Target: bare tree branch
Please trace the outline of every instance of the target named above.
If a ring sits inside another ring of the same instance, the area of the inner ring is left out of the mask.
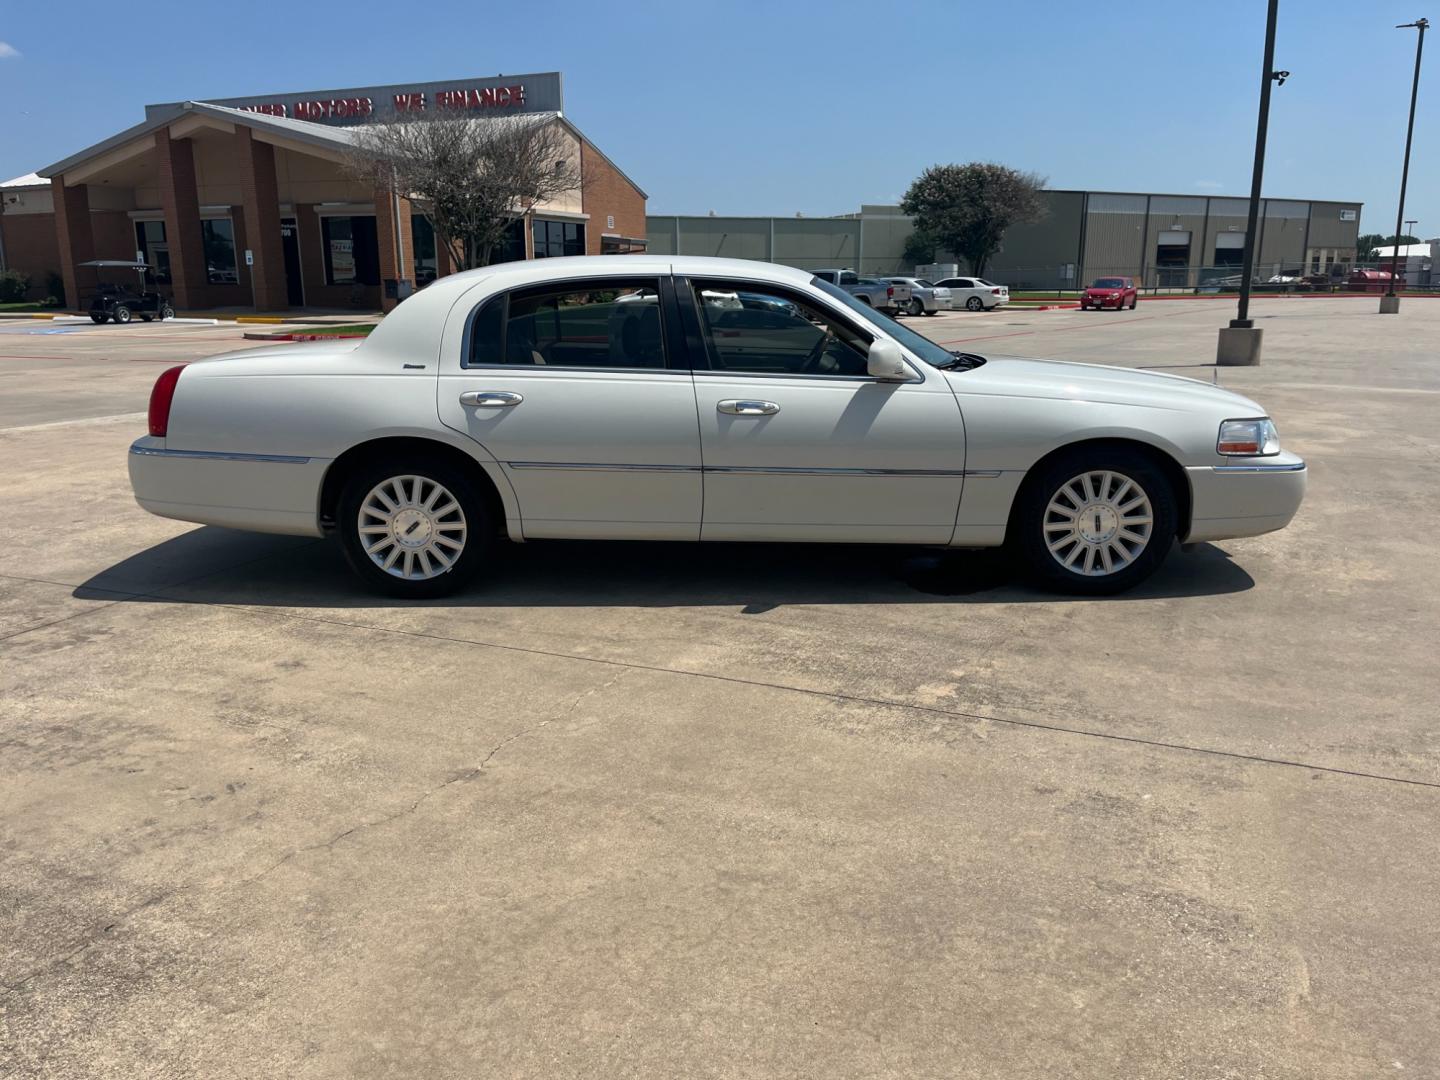
[[[577,189],[580,183],[578,148],[555,117],[521,116],[487,118],[469,117],[421,118],[374,122],[355,129],[354,146],[345,166],[356,178],[411,199],[432,224],[438,244],[443,244],[461,270],[486,264],[513,222],[538,205]]]

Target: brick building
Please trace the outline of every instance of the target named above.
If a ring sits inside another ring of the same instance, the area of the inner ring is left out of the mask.
[[[532,114],[537,122],[558,124],[579,163],[580,186],[528,212],[515,223],[500,255],[508,259],[645,250],[646,195],[561,112],[561,80],[558,72],[442,83],[303,92],[252,98],[148,105],[143,122],[33,174],[0,184],[0,268],[22,270],[32,277],[32,296],[47,295],[49,279],[58,272],[70,307],[83,300],[92,284],[75,267],[91,259],[144,259],[178,308],[392,308],[411,282],[423,284],[455,269],[421,210],[396,193],[368,188],[349,177],[343,166],[355,125],[374,118],[443,112],[489,115]]]

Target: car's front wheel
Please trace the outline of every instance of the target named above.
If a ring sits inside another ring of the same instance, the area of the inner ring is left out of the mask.
[[[1167,555],[1177,529],[1176,495],[1162,471],[1142,453],[1106,448],[1064,454],[1048,465],[1026,485],[1018,515],[1016,540],[1029,569],[1041,584],[1066,592],[1096,595],[1114,593],[1133,587],[1153,573]]]
[[[344,553],[352,569],[375,590],[399,597],[422,599],[447,595],[460,589],[482,565],[493,543],[495,526],[485,501],[476,485],[464,472],[442,461],[420,458],[366,465],[350,475],[339,498],[337,522]]]

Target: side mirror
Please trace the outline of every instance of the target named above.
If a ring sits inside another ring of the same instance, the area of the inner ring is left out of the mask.
[[[867,364],[867,372],[870,376],[882,381],[906,381],[911,377],[898,345],[889,340],[877,338],[869,345]]]

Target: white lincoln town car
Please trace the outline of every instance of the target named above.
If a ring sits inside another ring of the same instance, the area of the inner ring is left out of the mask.
[[[1102,366],[986,357],[947,350],[802,270],[748,261],[627,255],[502,264],[442,278],[400,305],[364,341],[264,347],[173,368],[160,375],[150,401],[149,432],[129,450],[130,476],[139,505],[162,516],[241,529],[307,535],[337,534],[351,567],[374,588],[411,598],[445,595],[488,567],[498,539],[562,538],[881,543],[979,548],[1011,545],[1042,585],[1071,592],[1110,594],[1149,576],[1174,545],[1262,534],[1287,525],[1304,497],[1306,463],[1281,448],[1275,425],[1253,401],[1194,379]]]

